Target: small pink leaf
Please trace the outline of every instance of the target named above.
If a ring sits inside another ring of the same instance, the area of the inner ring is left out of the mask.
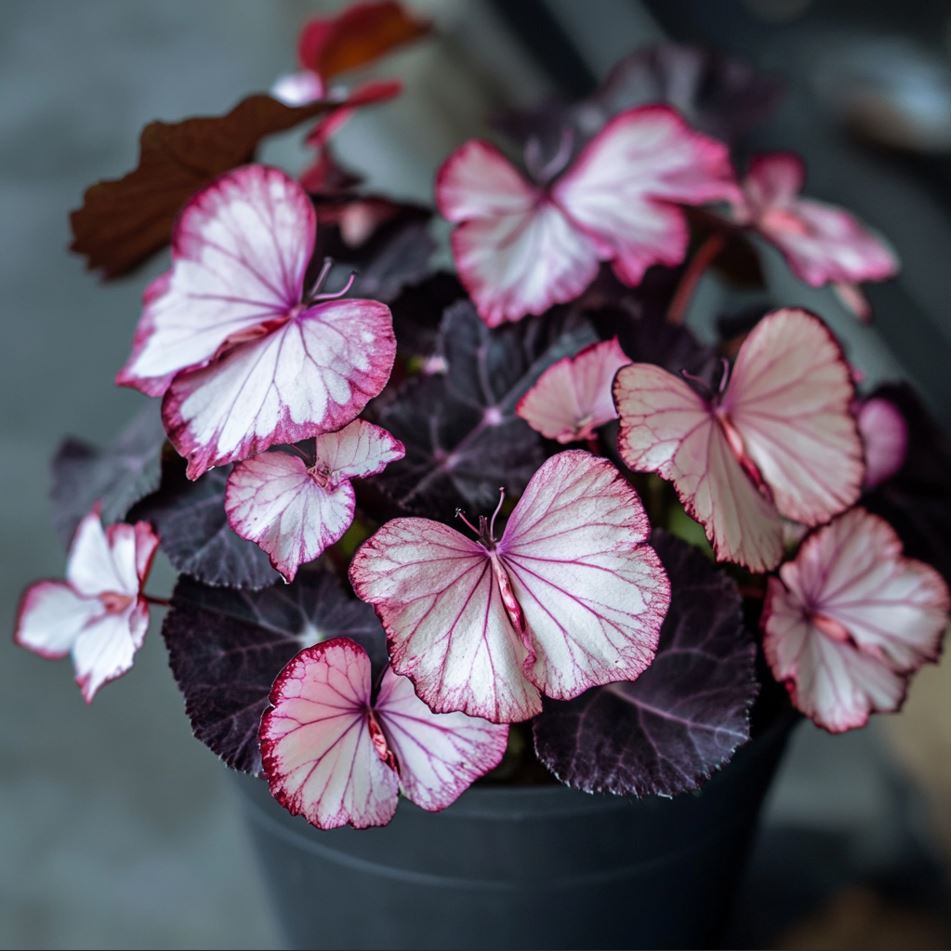
[[[735,187],[726,146],[691,130],[672,110],[661,105],[626,111],[610,121],[573,164],[552,186],[530,184],[495,147],[480,141],[468,142],[447,159],[437,175],[436,194],[441,213],[457,226],[451,238],[457,268],[482,317],[490,327],[543,312],[555,304],[574,300],[594,279],[601,261],[612,261],[619,280],[636,286],[651,263],[678,264],[686,251],[687,225],[676,204],[698,204],[734,196]]]
[[[653,471],[672,481],[689,514],[703,524],[719,558],[744,564],[753,571],[772,570],[783,557],[782,516],[809,525],[818,525],[852,505],[859,495],[863,473],[860,439],[850,409],[854,391],[847,364],[834,338],[818,319],[803,311],[789,309],[773,312],[758,323],[740,349],[729,383],[721,394],[700,394],[681,378],[650,364],[634,364],[619,370],[613,391],[620,418],[619,450],[626,464],[636,471]]]
[[[99,687],[129,671],[134,655],[141,646],[148,626],[148,604],[141,592],[158,544],[158,539],[147,523],[111,525],[105,532],[96,508],[80,522],[69,552],[65,582],[41,581],[29,587],[23,595],[17,616],[15,642],[45,657],[56,658],[72,653],[78,683],[87,702],[91,702]]]
[[[290,813],[302,815],[322,830],[348,824],[361,828],[386,824],[396,811],[398,790],[427,810],[446,808],[476,779],[496,766],[506,749],[508,728],[458,714],[436,715],[414,694],[411,682],[386,669],[377,698],[372,697],[370,659],[362,647],[345,638],[336,638],[303,650],[279,674],[271,693],[272,706],[261,719],[261,741],[264,772],[273,795]]]
[[[497,722],[526,720],[541,710],[541,694],[568,699],[597,684],[636,677],[650,664],[669,599],[669,585],[655,552],[645,543],[649,526],[637,496],[608,461],[580,451],[568,451],[549,459],[533,476],[499,540],[485,522],[477,542],[446,526],[427,519],[398,519],[388,522],[356,553],[349,574],[358,596],[375,606],[388,635],[394,670],[411,677],[421,698],[436,712],[460,711]]]
[[[896,275],[900,265],[890,247],[845,210],[825,203],[800,197],[805,178],[805,170],[800,157],[790,153],[771,153],[754,158],[743,184],[743,197],[739,209],[740,218],[754,227],[780,249],[794,273],[805,282],[816,287],[831,283],[848,286],[868,281],[881,281]],[[864,309],[853,295],[845,291],[860,316]]]
[[[631,362],[619,345],[616,337],[611,340],[592,345],[573,357],[563,358],[544,372],[532,388],[522,397],[516,408],[517,414],[542,435],[564,444],[592,437],[596,429],[617,416],[612,397],[612,383],[618,369]]]
[[[903,466],[907,457],[909,436],[908,423],[895,403],[883,397],[873,397],[862,401],[857,414],[858,426],[864,443],[866,467],[865,488],[873,488],[891,479]]]
[[[350,479],[378,474],[390,461],[403,457],[403,445],[383,429],[362,420],[356,420],[338,432],[320,435],[315,438],[315,462],[310,466],[299,456],[281,452],[270,452],[237,464],[228,480],[225,503],[228,522],[238,535],[259,545],[269,556],[272,564],[288,581],[292,581],[300,565],[315,559],[328,547],[341,538],[353,521],[355,498]]]
[[[936,571],[923,563],[903,557],[901,542],[887,522],[861,509],[853,509],[806,539],[795,560],[784,565],[778,578],[771,578],[763,614],[764,650],[775,678],[786,685],[797,708],[831,733],[863,726],[872,712],[893,712],[901,707],[910,677],[924,662],[936,661],[951,606],[948,589]]]

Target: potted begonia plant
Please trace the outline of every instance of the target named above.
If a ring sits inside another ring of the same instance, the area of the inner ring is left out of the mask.
[[[861,377],[820,315],[784,306],[762,282],[756,249],[772,243],[798,277],[871,319],[862,284],[892,278],[899,266],[888,244],[844,209],[803,196],[804,164],[786,152],[757,156],[737,172],[730,141],[776,91],[762,76],[701,51],[672,46],[631,54],[587,101],[509,114],[498,123],[502,145],[472,139],[447,157],[435,180],[435,208],[450,224],[454,273],[432,269],[431,210],[375,194],[337,157],[331,138],[351,112],[395,96],[396,82],[340,87],[338,77],[429,31],[430,26],[386,0],[306,23],[299,40],[300,70],[221,116],[147,125],[136,170],[92,187],[72,219],[76,252],[114,279],[170,244],[170,268],[145,288],[142,314],[118,382],[155,398],[107,450],[67,439],[53,460],[55,521],[69,547],[65,581],[40,581],[25,591],[16,622],[16,643],[49,658],[72,656],[84,700],[131,668],[155,603],[168,608],[161,629],[195,735],[246,780],[247,806],[285,929],[295,945],[335,947],[601,947],[705,944],[721,934],[757,815],[790,727],[800,714],[836,733],[900,708],[914,671],[937,658],[949,615],[948,445],[906,384],[862,392]],[[699,276],[712,267],[727,281],[758,282],[770,304],[722,323],[719,341],[702,343],[684,322]],[[254,162],[263,138],[317,120],[306,136],[314,159],[300,175]],[[181,575],[169,599],[144,591],[159,547]]]

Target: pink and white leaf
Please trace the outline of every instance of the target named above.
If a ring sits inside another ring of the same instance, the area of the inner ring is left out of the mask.
[[[805,282],[816,287],[831,283],[848,286],[869,281],[882,281],[898,273],[899,263],[891,248],[850,213],[839,207],[800,196],[805,177],[805,170],[799,157],[788,153],[771,153],[754,158],[743,184],[744,199],[739,204],[738,214],[741,220],[752,225],[780,249],[793,272]]]
[[[23,595],[17,617],[15,643],[48,658],[60,658],[71,652],[84,699],[89,703],[101,686],[131,669],[135,654],[142,644],[148,625],[148,604],[141,590],[158,546],[158,538],[147,523],[112,525],[104,532],[97,507],[81,520],[69,552],[65,582],[41,581],[29,587]]]
[[[399,518],[388,521],[358,550],[351,563],[350,578],[358,597],[375,607],[388,637],[393,669],[411,678],[421,699],[436,713],[460,711],[498,723],[528,720],[542,709],[538,688],[525,677],[524,668],[534,660],[529,643],[518,635],[508,617],[486,548],[448,526],[423,518]]]
[[[733,197],[736,191],[726,146],[691,130],[672,110],[666,107],[650,107],[626,111],[611,121],[585,149],[574,165],[551,186],[531,185],[496,148],[478,140],[466,143],[445,162],[437,176],[436,195],[441,214],[456,225],[451,243],[459,274],[489,327],[543,312],[553,305],[575,299],[596,276],[600,261],[611,261],[620,280],[636,286],[651,263],[677,264],[683,259],[687,242],[687,225],[676,204],[696,204]]]
[[[910,676],[924,663],[937,660],[951,605],[948,589],[936,571],[924,563],[904,557],[899,538],[887,522],[861,509],[853,509],[806,538],[795,560],[784,565],[778,578],[771,578],[763,616],[764,650],[775,678],[786,685],[795,705],[820,726],[835,733],[864,725],[872,712],[893,712],[902,705]]]
[[[351,483],[346,480],[333,487],[320,480],[300,457],[282,452],[269,452],[237,464],[229,477],[225,497],[225,508],[229,524],[238,535],[258,545],[267,553],[274,568],[289,582],[293,580],[300,565],[314,560],[327,548],[341,538],[353,521],[355,498]]]
[[[188,460],[188,478],[196,479],[209,468],[256,455],[276,444],[291,444],[311,436],[338,429],[352,421],[386,384],[396,355],[390,310],[383,304],[368,300],[350,299],[327,301],[300,311],[275,330],[232,349],[209,367],[176,376],[163,401],[163,418],[171,442]]]
[[[862,442],[851,410],[854,394],[852,376],[842,350],[826,326],[811,314],[797,309],[781,309],[766,316],[756,326],[740,349],[720,408],[741,438],[742,446],[769,487],[778,512],[786,517],[810,526],[820,524],[854,504],[860,495],[864,472]]]
[[[508,727],[458,713],[436,714],[418,698],[411,681],[387,668],[382,680],[375,709],[389,749],[394,754],[399,774],[400,789],[405,796],[423,809],[434,811],[446,808],[477,779],[497,766],[505,753],[508,737]]]
[[[382,428],[361,420],[357,420],[337,432],[315,437],[315,464],[309,467],[300,456],[281,452],[269,452],[237,464],[228,479],[224,505],[229,523],[238,535],[257,544],[268,554],[273,566],[289,582],[293,580],[300,565],[313,560],[342,537],[353,522],[355,498],[350,479],[369,476],[381,471],[390,462],[403,456],[403,445]]]
[[[334,486],[354,478],[365,478],[381,473],[389,463],[402,459],[405,454],[405,447],[401,442],[380,426],[358,419],[338,431],[319,435],[315,441],[317,467],[324,473],[329,485]]]
[[[302,106],[319,100],[325,96],[326,92],[325,84],[317,73],[309,69],[304,69],[281,75],[272,85],[270,92],[271,96],[286,105],[293,107]]]
[[[457,268],[484,321],[491,327],[532,314],[541,314],[555,303],[567,301],[579,295],[595,277],[599,266],[597,251],[589,239],[574,228],[561,210],[549,201],[541,190],[529,184],[498,150],[484,142],[474,141],[465,144],[447,160],[437,175],[436,196],[442,216],[458,224],[450,239]]]
[[[616,338],[589,346],[577,355],[560,360],[547,369],[516,406],[516,413],[541,435],[564,444],[592,437],[597,428],[617,417],[612,395],[612,383],[618,369],[631,362],[621,348]]]
[[[628,110],[613,118],[587,146],[570,170],[557,181],[552,192],[553,199],[577,227],[581,228],[594,240],[602,260],[610,260],[619,279],[630,285],[639,284],[648,266],[658,263],[676,266],[684,257],[688,235],[686,220],[676,204],[695,205],[734,198],[737,191],[727,146],[692,129],[668,106],[649,106]]]
[[[388,635],[394,670],[411,678],[420,697],[436,712],[460,711],[497,722],[526,720],[541,710],[541,693],[560,698],[572,697],[593,685],[636,677],[651,661],[669,598],[669,585],[655,553],[645,543],[648,525],[638,499],[609,462],[578,450],[553,456],[535,473],[498,543],[488,534],[473,542],[447,526],[425,519],[399,519],[389,522],[361,547],[351,564],[350,577],[358,596],[375,606]]]
[[[369,726],[371,694],[371,665],[367,653],[353,641],[337,637],[304,650],[294,657],[278,676],[271,691],[271,707],[263,715],[260,730],[263,768],[271,793],[284,808],[324,830],[350,824],[357,828],[384,825],[394,816],[398,799],[398,775],[377,751]]]
[[[883,397],[873,397],[862,402],[857,414],[857,422],[864,446],[866,467],[865,488],[873,488],[891,479],[904,466],[908,452],[909,430],[907,421],[895,403]]]
[[[116,381],[155,396],[163,394],[176,373],[206,365],[229,343],[259,332],[262,326],[285,318],[289,310],[299,304],[305,273],[313,252],[317,221],[310,199],[297,183],[279,170],[251,164],[224,175],[189,201],[176,224],[172,242],[173,267],[150,285],[145,294],[143,312],[130,357]]]
[[[722,394],[702,396],[683,380],[651,364],[635,364],[619,370],[613,391],[621,422],[619,444],[622,459],[635,471],[653,471],[672,481],[689,514],[703,524],[719,558],[737,562],[757,572],[776,568],[783,553],[782,516],[809,525],[819,524],[851,506],[859,497],[864,470],[860,438],[850,408],[854,395],[849,369],[837,344],[821,321],[803,311],[789,309],[774,312],[758,323],[740,349],[729,383]]]
[[[655,365],[637,363],[620,369],[613,389],[620,418],[619,449],[624,462],[634,471],[654,472],[672,482],[688,514],[703,525],[718,559],[740,563],[755,571],[767,571],[779,564],[783,553],[783,523],[777,511],[742,468],[708,402],[684,380]]]

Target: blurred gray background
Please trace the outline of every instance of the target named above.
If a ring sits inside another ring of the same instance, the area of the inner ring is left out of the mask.
[[[64,559],[49,519],[47,459],[66,432],[99,442],[109,440],[143,399],[113,386],[111,379],[127,354],[145,280],[166,265],[104,287],[67,253],[68,213],[91,181],[121,174],[135,163],[137,132],[147,120],[219,111],[293,67],[296,30],[308,14],[340,4],[314,2],[66,0],[6,0],[0,7],[0,172],[4,345],[0,347],[2,612],[10,629],[20,589],[34,578],[61,575]],[[437,18],[441,39],[387,60],[375,72],[404,79],[408,90],[399,103],[358,116],[341,136],[341,154],[380,187],[428,201],[433,170],[450,148],[481,129],[487,111],[505,102],[529,102],[561,85],[581,86],[621,55],[669,31],[708,36],[792,75],[791,100],[763,137],[807,153],[815,193],[856,207],[894,240],[907,266],[899,289],[882,289],[877,329],[859,329],[830,299],[789,284],[788,303],[809,303],[850,336],[852,354],[871,376],[909,375],[922,383],[936,412],[949,413],[948,154],[887,163],[843,133],[830,91],[862,75],[863,41],[874,51],[901,29],[906,72],[930,55],[947,64],[951,29],[912,24],[917,4],[902,5],[902,25],[873,18],[877,5],[785,3],[649,4],[611,0],[494,3],[477,0],[431,0],[409,4]],[[4,643],[0,650],[0,946],[26,948],[95,947],[236,948],[279,945],[279,933],[265,900],[225,768],[192,737],[164,657],[157,620],[132,673],[83,706],[68,662],[48,663]],[[749,932],[758,940],[807,947],[940,947],[951,939],[945,888],[951,791],[951,683],[947,663],[920,676],[906,714],[835,740],[807,726],[800,729],[777,786],[746,896]],[[149,586],[156,595],[170,590],[172,574],[161,564]],[[268,154],[293,163],[301,157],[285,142]],[[709,283],[702,291],[713,307],[721,290]],[[707,23],[709,8],[721,10],[720,22]],[[570,62],[560,52],[566,42],[575,50]]]

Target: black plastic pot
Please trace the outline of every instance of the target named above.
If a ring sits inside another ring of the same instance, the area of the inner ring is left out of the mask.
[[[429,814],[403,801],[393,822],[383,829],[319,831],[286,813],[271,799],[263,782],[239,777],[254,840],[279,918],[290,945],[296,948],[580,948],[701,947],[718,943],[732,911],[732,898],[755,831],[758,815],[793,723],[785,717],[739,751],[731,764],[695,795],[641,800],[588,795],[559,787],[474,787],[443,813]]]

